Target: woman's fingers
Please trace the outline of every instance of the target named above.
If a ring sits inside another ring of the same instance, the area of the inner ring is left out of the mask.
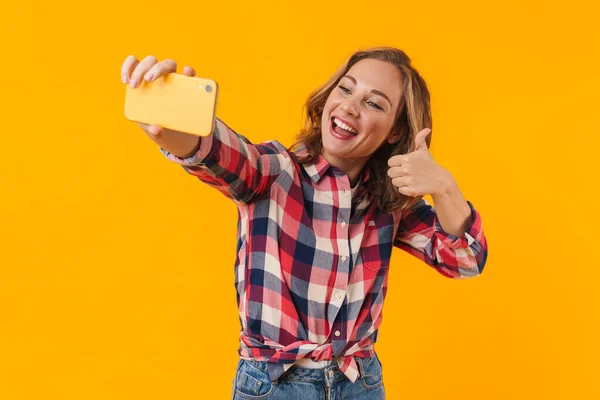
[[[142,80],[150,82],[168,74],[176,72],[177,64],[174,60],[168,59],[158,62],[155,56],[147,56],[140,62],[135,56],[131,55],[124,60],[121,69],[122,82],[126,84],[129,83],[134,88],[138,87]],[[189,66],[185,66],[183,72],[184,75],[191,76],[195,76],[196,74],[194,69]]]
[[[137,65],[139,63],[138,59],[134,56],[133,55],[129,55],[124,61],[121,68],[121,73],[122,81],[125,85],[129,82],[131,74],[133,70]]]
[[[130,81],[130,85],[134,88],[138,87],[142,80],[144,75],[157,63],[156,57],[152,56],[148,56],[138,64],[135,68],[131,76]]]
[[[176,71],[177,65],[175,61],[170,59],[166,59],[155,64],[144,74],[144,79],[149,82],[150,82],[160,77]]]
[[[185,66],[183,72],[185,75],[190,76],[195,76],[195,71],[192,67],[188,66]]]
[[[129,83],[133,89],[138,87],[143,80],[150,82],[167,74],[176,72],[177,65],[174,60],[168,59],[158,62],[154,56],[147,56],[141,62],[134,56],[130,54],[125,60],[121,68],[121,74],[123,83]],[[158,138],[166,129],[156,124],[146,124],[139,122],[137,123],[147,135],[154,139]],[[195,76],[195,72],[193,68],[189,66],[185,66],[183,72],[186,76]]]

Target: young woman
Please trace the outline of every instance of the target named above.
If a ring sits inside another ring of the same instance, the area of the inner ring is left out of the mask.
[[[482,274],[488,252],[480,215],[464,197],[450,172],[436,163],[428,149],[431,138],[431,114],[428,88],[405,53],[395,48],[374,48],[354,53],[332,78],[308,98],[306,124],[290,148],[275,140],[255,145],[217,118],[213,134],[203,138],[150,125],[139,124],[167,158],[183,166],[185,171],[221,192],[237,204],[239,217],[235,283],[240,321],[240,357],[232,389],[233,399],[385,399],[381,364],[374,350],[380,324],[393,245],[413,255],[449,278],[467,278]],[[150,81],[176,70],[176,62],[148,57],[140,62],[130,55],[122,66],[123,81],[136,88],[143,79]],[[435,209],[422,198],[431,194]],[[185,67],[184,74],[194,76],[193,68]]]

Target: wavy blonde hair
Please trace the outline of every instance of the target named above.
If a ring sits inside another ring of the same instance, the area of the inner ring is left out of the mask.
[[[365,165],[371,172],[371,177],[366,184],[366,189],[377,201],[380,208],[388,212],[392,212],[412,206],[423,197],[412,197],[401,194],[391,182],[391,178],[387,175],[389,158],[395,155],[411,153],[415,147],[414,142],[416,134],[423,129],[432,127],[432,122],[430,104],[430,95],[425,81],[411,64],[410,58],[401,50],[390,47],[377,47],[357,51],[342,65],[326,83],[312,93],[305,104],[304,111],[306,115],[305,124],[288,150],[292,151],[300,145],[305,145],[308,153],[306,156],[297,158],[301,164],[315,163],[322,150],[321,123],[323,109],[330,94],[340,80],[354,64],[364,59],[375,59],[388,62],[396,66],[402,75],[402,96],[391,133],[399,136],[400,140],[392,144],[386,141],[373,153]],[[429,148],[432,134],[427,135],[426,142]]]

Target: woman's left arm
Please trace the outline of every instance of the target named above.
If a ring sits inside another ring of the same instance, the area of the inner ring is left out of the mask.
[[[392,156],[388,162],[390,167],[388,174],[399,192],[407,196],[416,197],[431,195],[434,202],[435,208],[430,205],[422,198],[415,205],[403,211],[398,230],[393,244],[422,260],[446,276],[456,278],[465,278],[479,275],[483,270],[487,257],[487,242],[484,234],[480,216],[471,203],[466,201],[451,173],[437,164],[430,153],[425,141],[426,136],[430,133],[431,129],[425,129],[417,134],[415,141],[415,150],[407,154]]]
[[[439,191],[431,194],[438,219],[444,231],[452,235],[459,237],[463,235],[472,223],[472,212],[457,183],[450,173],[448,173],[440,187]]]

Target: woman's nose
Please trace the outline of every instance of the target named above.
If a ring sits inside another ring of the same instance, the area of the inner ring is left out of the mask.
[[[341,105],[341,109],[345,112],[354,116],[355,117],[359,116],[358,115],[358,108],[353,102],[349,101],[346,102],[345,102]]]

